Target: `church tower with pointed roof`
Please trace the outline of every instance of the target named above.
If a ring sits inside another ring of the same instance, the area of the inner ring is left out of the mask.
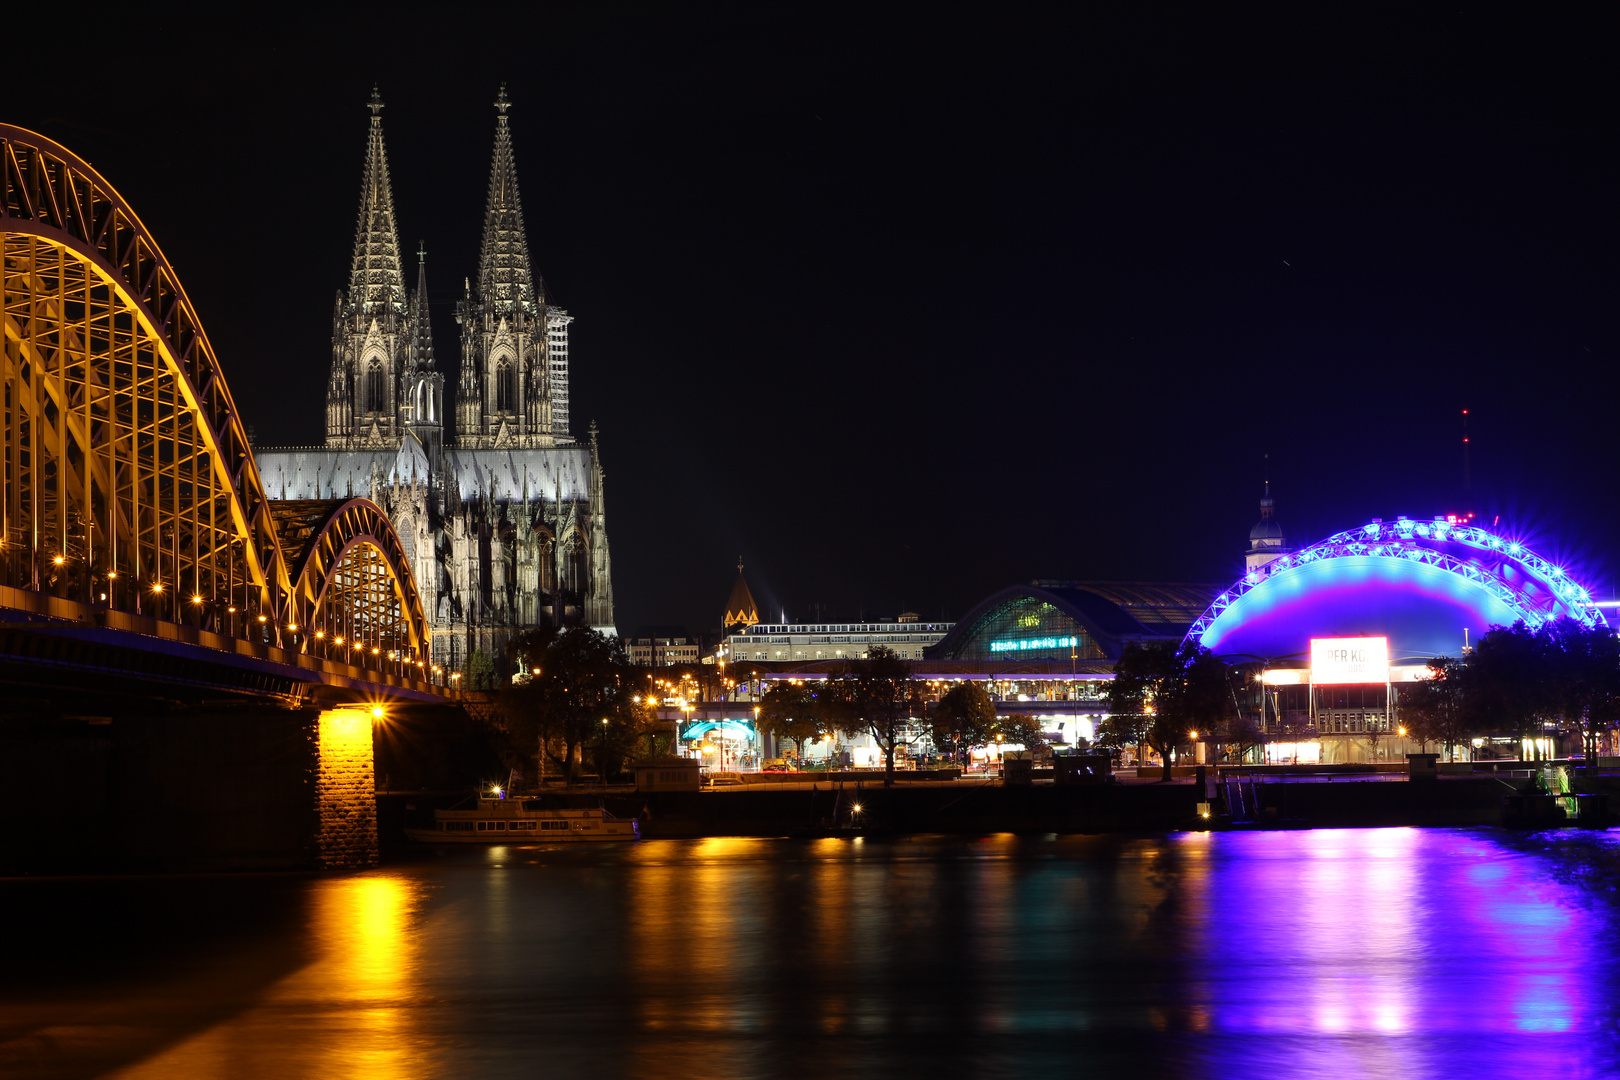
[[[568,313],[549,306],[542,281],[533,272],[523,218],[508,111],[510,103],[503,85],[495,102],[497,124],[477,279],[467,281],[466,294],[456,309],[463,339],[456,408],[456,445],[469,448],[537,448],[572,443],[568,412]]]
[[[722,628],[729,633],[738,628],[755,625],[760,621],[756,604],[744,576],[742,560],[739,558],[737,578],[727,602],[722,622]]]
[[[327,394],[326,445],[335,448],[399,446],[408,426],[421,423],[438,426],[439,400],[429,400],[439,377],[433,370],[431,336],[425,299],[425,270],[419,270],[418,296],[407,297],[381,118],[384,104],[375,87],[368,105],[371,114],[349,288],[338,296],[334,314],[331,369]]]
[[[1245,555],[1246,571],[1253,571],[1289,553],[1284,532],[1275,515],[1275,504],[1269,489],[1269,466],[1260,503],[1261,518],[1250,531],[1250,543]]]

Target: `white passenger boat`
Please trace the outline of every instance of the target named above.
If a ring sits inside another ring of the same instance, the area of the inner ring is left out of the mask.
[[[435,810],[434,828],[405,828],[405,833],[411,840],[433,843],[539,843],[632,840],[639,838],[639,821],[616,817],[604,809],[528,809],[518,799],[480,798],[478,809]]]

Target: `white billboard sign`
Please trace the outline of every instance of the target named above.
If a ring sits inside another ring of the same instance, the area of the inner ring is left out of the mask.
[[[1389,676],[1388,642],[1386,637],[1311,639],[1311,682],[1316,685],[1385,683]]]

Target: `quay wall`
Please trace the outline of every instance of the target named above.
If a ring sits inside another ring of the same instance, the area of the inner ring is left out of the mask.
[[[757,836],[812,836],[858,829],[868,833],[1151,832],[1198,828],[1461,826],[1502,824],[1502,796],[1530,789],[1530,781],[1481,776],[1425,781],[1348,779],[1329,783],[1260,783],[1246,791],[1247,812],[1236,821],[1213,783],[1206,794],[1194,783],[1005,786],[979,783],[920,785],[843,784],[813,790],[743,786],[704,792],[610,793],[579,791],[546,791],[540,803],[548,807],[605,805],[614,814],[642,819],[644,837]],[[465,793],[423,793],[380,797],[384,852],[407,850],[399,832],[406,824],[431,827],[433,808],[448,807]],[[1211,818],[1200,816],[1199,803],[1210,802]]]

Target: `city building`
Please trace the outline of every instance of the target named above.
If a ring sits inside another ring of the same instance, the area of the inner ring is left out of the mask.
[[[737,576],[723,616],[724,633],[718,657],[729,663],[751,662],[793,666],[865,658],[872,647],[883,644],[904,660],[922,660],[924,648],[942,639],[952,623],[924,623],[916,613],[905,612],[896,617],[860,622],[762,623],[739,561]]]
[[[655,667],[699,664],[701,649],[699,640],[690,636],[683,628],[661,628],[644,628],[627,642],[627,652],[632,663],[640,666]]]
[[[1094,739],[1096,722],[1105,714],[1103,695],[1119,657],[1131,642],[1179,641],[1219,591],[1219,586],[1189,583],[1103,582],[1038,580],[1003,589],[979,602],[926,651],[924,662],[916,666],[916,677],[935,681],[942,689],[959,680],[983,680],[1001,715],[1022,715],[1039,721],[1050,742],[1057,746],[1079,746]]]
[[[927,660],[999,666],[1006,671],[1018,665],[1060,679],[1065,675],[1107,674],[1130,642],[1179,640],[1219,590],[1219,586],[1177,583],[1105,582],[1039,580],[1001,590],[979,603],[951,628],[951,632],[925,652]]]
[[[864,658],[872,647],[882,645],[892,650],[902,659],[921,660],[925,649],[943,638],[954,624],[946,622],[923,623],[915,613],[904,613],[897,617],[867,622],[833,623],[758,623],[726,637],[725,646],[729,661],[748,661],[784,664]]]
[[[366,497],[383,506],[410,555],[419,592],[431,622],[433,663],[458,669],[474,649],[500,658],[511,635],[538,624],[583,625],[614,633],[610,560],[605,524],[604,477],[594,424],[583,442],[574,436],[570,421],[568,331],[572,316],[551,304],[530,261],[504,86],[496,99],[496,130],[478,267],[455,311],[462,343],[452,425],[447,429],[442,377],[436,365],[427,297],[425,252],[419,251],[415,291],[407,292],[381,121],[382,100],[374,90],[349,288],[338,295],[334,318],[324,447],[268,449],[255,455],[265,488],[272,499],[306,500]]]

